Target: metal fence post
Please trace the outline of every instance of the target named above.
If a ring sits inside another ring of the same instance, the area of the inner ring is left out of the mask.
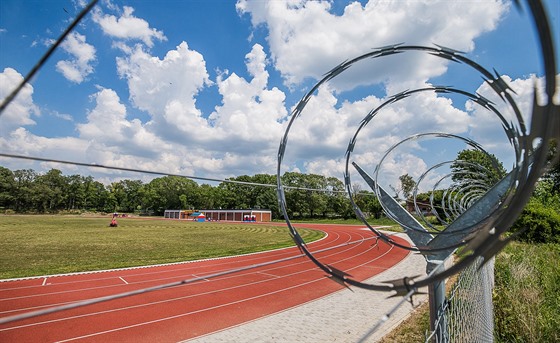
[[[434,342],[443,343],[449,343],[449,334],[447,328],[447,318],[442,313],[444,304],[446,300],[445,281],[433,282],[428,287],[430,318],[430,330],[435,333],[433,336]],[[445,262],[444,261],[438,260],[428,260],[426,271],[429,275],[433,270]]]

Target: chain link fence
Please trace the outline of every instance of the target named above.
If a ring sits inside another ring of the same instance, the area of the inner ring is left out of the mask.
[[[494,286],[494,257],[484,265],[481,257],[470,266],[462,271],[439,311],[434,330],[427,335],[426,342],[435,342],[439,343],[448,342],[463,342],[467,343],[488,342],[493,342],[494,327],[492,293]]]

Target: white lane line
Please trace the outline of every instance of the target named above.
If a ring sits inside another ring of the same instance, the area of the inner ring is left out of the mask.
[[[265,297],[271,295],[283,292],[288,291],[320,281],[325,279],[322,277],[320,278],[311,280],[303,283],[278,290],[262,294],[247,298],[241,299],[227,303],[214,306],[181,314],[166,317],[135,324],[120,327],[103,331],[96,332],[80,336],[58,341],[58,343],[68,342],[115,332],[125,330],[156,323],[174,319],[200,313],[213,310],[220,308],[238,304],[248,301]],[[350,269],[354,269],[378,259],[386,255],[395,247],[391,245],[390,249],[381,255],[376,257],[372,260]]]
[[[72,303],[74,302],[61,302],[63,303],[58,303],[39,306],[33,306],[25,308],[21,308],[5,311],[0,311],[0,314],[3,314],[17,312],[21,312],[27,310],[36,310],[56,306],[60,306]],[[315,251],[313,251],[314,254],[330,250],[334,248],[339,248],[345,246],[363,242],[367,240],[375,239],[376,238],[367,237],[356,241],[343,243],[335,246]],[[277,267],[272,267],[258,273],[274,276],[276,278],[281,278],[286,275],[279,276],[274,274],[266,273],[273,271],[285,268],[285,266],[281,266]],[[225,279],[229,279],[243,277],[247,274],[239,274],[234,276],[227,276],[219,279],[215,279],[216,281]],[[293,267],[307,262],[309,261],[305,260],[291,265]],[[160,281],[168,279],[176,279],[177,277],[172,278],[158,279],[150,280],[153,281]],[[324,256],[326,258],[334,256],[339,253],[330,255]],[[136,282],[131,284],[144,283],[142,282]],[[210,282],[214,280],[204,279]],[[90,288],[89,290],[98,289],[96,288]],[[117,285],[113,285],[109,287],[119,286]],[[99,288],[104,288],[108,286],[104,286]],[[147,280],[146,282],[151,281]]]
[[[275,279],[266,279],[232,286],[216,290],[205,291],[200,293],[171,298],[139,304],[95,312],[72,316],[40,322],[25,324],[7,328],[0,329],[0,332],[31,327],[76,319],[87,317],[100,315],[119,311],[123,311],[161,304],[204,296],[215,293],[217,291],[229,291],[273,281]],[[299,274],[304,274],[316,270],[317,267],[313,266],[309,268],[282,276],[282,278],[286,278],[293,277]],[[325,280],[324,276],[316,280]],[[240,303],[239,299],[236,303]]]
[[[93,333],[58,341],[60,343],[72,341],[101,335],[133,328],[170,320],[191,315],[213,310],[225,307],[234,305],[248,301],[265,297],[271,295],[279,293],[293,290],[293,289],[324,280],[324,278],[322,277],[304,283],[293,286],[264,294],[260,294],[249,298],[246,298],[231,302],[219,305],[198,310],[176,315],[166,317],[130,325]]]
[[[205,292],[151,302],[124,307],[89,313],[81,315],[73,316],[40,322],[16,326],[4,329],[0,329],[0,332],[5,331],[10,331],[15,329],[19,329],[58,322],[67,321],[80,318],[101,315],[103,314],[150,306],[192,298],[203,296],[216,292],[215,290]],[[268,279],[247,283],[245,283],[225,288],[220,289],[220,291],[225,291],[247,287],[253,285],[269,282],[276,279]],[[349,271],[382,258],[393,250],[394,246],[391,246],[387,251],[361,264],[348,269]],[[313,267],[280,276],[277,278],[288,278],[293,277],[299,274],[304,274],[316,269],[315,265]],[[229,304],[235,304],[241,303],[244,299],[241,299]],[[263,294],[261,296],[278,293],[278,291],[274,291],[269,293]],[[340,261],[335,262],[334,264],[353,258],[351,256]],[[201,312],[200,310],[184,314],[185,315]],[[129,327],[133,327],[140,326],[143,324],[139,323]],[[221,306],[219,305],[213,308],[218,308],[223,306],[227,306],[228,304],[224,304]],[[323,277],[310,282],[314,282],[325,278]],[[359,256],[366,252],[363,252],[353,256]],[[255,297],[247,298],[245,300],[251,300]],[[119,330],[110,330],[107,332],[118,331]],[[273,269],[283,268],[282,266],[277,268],[270,268]],[[148,324],[154,321],[144,323]],[[309,262],[309,260],[305,260],[305,262]],[[371,246],[370,248],[366,250],[371,250]],[[164,317],[162,320],[166,320]],[[156,322],[161,320],[155,320]],[[85,336],[89,337],[90,335]]]
[[[257,274],[259,274],[274,278],[281,278],[280,276],[269,273],[263,272],[257,272]]]
[[[124,283],[128,285],[129,283],[121,277],[119,277],[120,280],[124,282]]]
[[[225,260],[256,256],[257,259],[260,255],[272,253],[272,254],[283,253],[284,250],[288,250],[296,248],[295,246],[290,246],[288,247],[280,248],[266,251],[262,251],[237,255],[219,257],[203,259],[186,261],[165,263],[152,265],[128,267],[102,270],[89,271],[70,273],[56,274],[40,276],[33,276],[17,278],[4,279],[0,279],[0,283],[16,282],[25,280],[38,279],[46,277],[62,277],[80,275],[85,275],[107,273],[118,271],[141,270],[145,269],[181,265],[188,265],[196,263],[212,261]],[[320,242],[324,244],[322,241],[326,239],[329,235],[328,233],[323,231],[325,234],[324,238],[308,243],[315,245]],[[25,287],[18,287],[13,289],[36,287],[34,286],[29,286]],[[8,288],[4,289],[1,289],[0,292],[7,290],[11,290],[13,288]],[[143,273],[137,275],[155,274],[153,273]],[[99,280],[109,279],[113,277],[109,277],[107,278],[99,278]],[[88,280],[82,282],[88,282]],[[223,263],[228,264],[229,262]],[[315,229],[320,231],[320,229]]]
[[[365,238],[365,240],[362,236],[362,239],[352,242],[345,242],[345,243],[334,246],[317,251],[315,252],[320,252],[330,250],[344,246],[350,245],[351,244],[362,243],[367,240],[372,239],[371,237],[369,238]],[[275,263],[280,262],[285,259],[274,261],[271,263]],[[302,256],[294,256],[289,258],[288,259],[296,258]],[[338,254],[339,253],[336,253],[329,256],[334,256]],[[350,249],[345,249],[342,251],[346,251]],[[8,330],[16,328],[16,327],[8,329]],[[4,329],[1,329],[0,331],[4,331]],[[269,265],[269,262],[265,263]],[[257,267],[257,265],[256,265],[252,267]],[[238,272],[242,270],[237,270],[237,272]],[[356,256],[363,254],[361,253]],[[45,322],[41,323],[39,324],[45,324],[43,323]],[[66,319],[70,319],[71,318],[66,318]],[[271,269],[275,269],[277,268],[273,268]],[[214,275],[212,276],[216,276],[218,275]],[[282,276],[285,277],[286,275]],[[296,263],[299,264],[301,263]],[[27,326],[29,325],[24,325]]]
[[[201,277],[201,276],[195,274],[191,274],[196,278],[200,278],[204,281],[210,281],[209,279]]]
[[[0,299],[0,303],[4,301],[22,299],[52,296],[50,295],[65,294],[79,292],[96,290],[101,289],[106,289],[116,287],[121,287],[121,284],[115,284],[113,285],[107,285],[83,288],[74,289],[70,290],[53,292],[47,293],[33,294],[22,296],[8,298],[4,298]],[[310,251],[314,254],[317,254],[326,251],[332,250],[338,248],[363,242],[365,240],[373,239],[376,237],[369,237],[367,238],[363,238],[356,241],[347,241],[337,245],[321,249],[314,251]],[[184,277],[179,275],[170,277],[144,280],[136,282],[128,283],[131,284],[136,284],[149,283],[158,281],[171,280]],[[352,248],[348,248],[339,252],[323,256],[322,258],[332,257],[345,252]],[[225,278],[233,278],[245,275],[243,274],[238,274],[238,276],[228,276]],[[338,233],[338,238],[343,238]],[[277,268],[272,268],[268,270],[273,270]]]
[[[107,285],[90,287],[67,290],[47,293],[33,294],[22,296],[7,298],[0,298],[0,303],[4,301],[22,299],[52,296],[50,295],[65,294],[79,292],[96,290],[101,289],[107,289],[115,287],[121,287],[121,284],[116,285]],[[154,279],[149,279],[136,282],[132,282],[131,284],[137,284],[150,283],[158,281],[171,280],[184,277],[179,275],[174,275],[176,276]],[[330,250],[350,244],[359,242],[364,239],[353,242],[346,242],[333,246],[321,249],[316,251],[312,251],[313,254],[317,253]],[[233,278],[239,276],[229,276],[226,278]],[[332,255],[327,255],[323,257],[328,257]],[[339,234],[337,238],[341,238]],[[222,270],[228,270],[227,268]],[[244,274],[238,274],[242,276]],[[345,250],[341,251],[344,252]]]
[[[60,306],[73,303],[76,301],[65,302],[53,303],[45,305],[37,306],[33,306],[25,308],[19,308],[11,310],[4,311],[0,311],[0,314],[18,312],[29,310],[35,310],[45,308]],[[213,280],[205,279],[209,282],[226,280],[227,279],[233,279],[241,277],[245,277],[248,273],[238,273],[240,274],[230,276],[226,276],[219,278],[214,278]],[[140,284],[145,282],[154,281],[160,281],[170,279],[176,279],[180,276],[175,276],[177,277],[169,278],[152,280],[148,280],[143,282],[134,282],[130,284]],[[293,267],[309,262],[309,260],[303,260],[300,262],[294,263],[289,266]],[[268,268],[264,271],[272,271],[285,268],[285,266],[276,267]],[[117,286],[118,287],[123,286],[119,284],[120,285],[105,286],[99,288],[113,287]],[[96,288],[83,289],[86,290],[94,290],[98,288]],[[303,257],[301,254],[297,257]],[[4,299],[0,299],[1,302]],[[48,294],[53,294],[52,292]],[[26,298],[25,296],[21,298]]]
[[[212,260],[212,259],[183,262],[173,264],[139,267],[135,267],[119,269],[107,270],[96,272],[88,272],[69,274],[51,275],[47,276],[35,277],[32,278],[38,279],[46,277],[52,277],[82,275],[90,274],[88,275],[100,274],[103,272],[109,272],[123,270],[148,270],[153,267],[162,267],[180,265],[188,266],[188,268],[167,269],[165,270],[150,272],[143,272],[127,275],[127,277],[134,276],[146,276],[158,274],[175,273],[178,271],[182,271],[186,274],[191,274],[189,271],[193,269],[198,269],[200,266],[193,266],[193,262],[206,262]],[[272,258],[278,256],[285,256],[292,253],[284,250],[292,249],[296,250],[296,247],[291,247],[268,251],[272,254],[265,256],[262,252],[235,256],[219,258],[213,259],[217,261],[221,259],[226,262],[213,264],[216,266],[226,266],[232,264],[237,264],[240,262],[249,262]],[[95,278],[84,280],[75,280],[57,283],[57,285],[74,284],[87,283],[114,279],[114,275],[109,277]],[[0,289],[0,294],[5,291],[38,288],[37,284],[32,286],[26,286]],[[31,278],[11,279],[5,280],[6,282],[11,281],[20,281],[30,279]],[[151,280],[162,280],[169,279],[170,277],[159,278]],[[241,257],[237,260],[232,258],[234,257]],[[1,284],[4,280],[0,280]]]

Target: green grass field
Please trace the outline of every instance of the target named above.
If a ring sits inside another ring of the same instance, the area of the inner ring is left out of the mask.
[[[73,216],[56,216],[31,215],[27,216],[0,216],[0,279],[127,267],[193,260],[234,255],[280,248],[294,245],[286,227],[273,224],[265,225],[246,223],[222,223],[148,219],[118,218],[119,227],[113,228],[109,227],[110,217],[100,218]],[[297,229],[307,242],[322,238],[324,234],[316,230]]]

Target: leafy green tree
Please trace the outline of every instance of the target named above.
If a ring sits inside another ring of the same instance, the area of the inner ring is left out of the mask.
[[[326,179],[324,176],[315,174],[303,174],[304,184],[306,189],[306,200],[308,203],[309,215],[312,219],[318,213],[322,213],[324,214],[327,210],[327,194],[323,191],[317,191],[314,189],[321,190],[326,190]]]
[[[512,230],[521,232],[516,239],[526,241],[532,243],[541,243],[560,242],[560,161],[554,160],[558,147],[555,141],[551,141],[549,147],[549,153],[548,157],[549,169],[538,182],[528,203],[514,224]]]
[[[501,162],[492,154],[487,154],[480,150],[466,149],[459,152],[451,167],[453,174],[451,179],[455,182],[481,181],[486,183],[490,186],[496,183],[506,175],[506,171]]]
[[[254,195],[255,202],[253,206],[260,209],[267,209],[271,210],[273,217],[278,218],[279,216],[278,201],[277,196],[276,187],[256,186],[254,190],[255,194]],[[276,185],[277,183],[276,175],[264,174],[256,174],[253,178],[254,183],[269,185]]]
[[[215,208],[220,209],[230,209],[235,208],[235,191],[230,188],[225,184],[227,183],[222,182],[213,190],[213,194],[215,198]]]
[[[126,194],[122,182],[113,182],[107,187],[110,194],[108,200],[110,201],[106,210],[108,212],[120,212],[124,210],[122,208],[126,198]]]
[[[122,184],[122,188],[125,194],[125,197],[121,204],[121,211],[128,212],[134,212],[141,202],[140,197],[140,190],[143,186],[143,182],[139,180],[129,180],[127,179],[120,182]]]
[[[181,203],[181,207],[179,208],[183,209],[187,208],[188,204],[187,200],[187,196],[185,194],[181,194],[179,197],[180,203]]]
[[[51,169],[50,171],[43,175],[38,175],[31,184],[31,197],[34,210],[40,212],[51,212],[57,209],[57,206],[63,196],[63,186],[60,181],[62,177],[60,170]]]
[[[266,187],[262,187],[261,191],[257,197],[256,204],[255,208],[262,209],[266,209],[270,210],[273,218],[279,218],[280,216],[277,196],[276,192],[276,188]]]
[[[116,201],[117,206],[116,211],[121,212],[134,212],[137,207],[140,203],[140,198],[139,191],[143,184],[140,180],[130,180],[126,179],[117,182],[113,182],[108,188],[109,192],[112,193]]]
[[[169,176],[157,178],[146,184],[138,180],[122,180],[106,186],[89,176],[85,177],[78,175],[63,176],[61,170],[53,169],[42,175],[37,174],[32,170],[21,170],[13,172],[6,168],[0,167],[0,207],[12,206],[18,212],[32,211],[45,212],[54,212],[62,210],[112,211],[125,212],[140,211],[151,214],[162,215],[165,209],[188,209],[217,208],[230,209],[243,208],[270,209],[274,218],[280,217],[276,188],[276,176],[268,174],[244,175],[230,179],[241,183],[224,182],[215,187],[205,184],[200,186],[188,178]],[[283,182],[286,187],[288,210],[291,216],[295,214],[300,217],[332,216],[352,217],[354,213],[348,201],[343,182],[336,178],[313,174],[306,174],[291,172],[283,175]]]
[[[118,210],[118,200],[115,194],[115,193],[108,191],[105,200],[104,204],[103,211],[108,213],[117,212]]]
[[[554,184],[552,180],[547,178],[544,178],[538,182],[533,193],[532,198],[540,203],[546,207],[551,208],[560,214],[560,193],[557,193],[554,189]]]
[[[82,184],[84,196],[82,209],[87,210],[97,210],[98,208],[97,206],[99,202],[98,197],[102,187],[103,191],[105,187],[100,183],[94,180],[92,176],[88,176],[86,177],[82,177]],[[101,208],[98,209],[101,210]]]
[[[15,212],[24,212],[32,210],[33,206],[32,195],[33,197],[33,184],[37,175],[33,170],[29,169],[22,170],[18,170],[14,171],[15,189]]]
[[[199,204],[198,184],[190,179],[174,176],[166,176],[164,177],[154,179],[143,188],[142,193],[142,200],[145,209],[153,210],[158,215],[162,215],[166,209],[178,209],[182,207],[180,195],[186,195],[187,202],[185,209],[196,209]]]
[[[77,175],[66,176],[66,209],[70,210],[79,209],[83,208],[85,199],[85,189],[82,176],[75,174]]]
[[[216,209],[218,205],[219,193],[218,188],[207,184],[203,184],[198,187],[199,200],[200,198],[199,207],[201,209]]]
[[[155,186],[154,188],[151,182],[143,185],[139,190],[139,196],[140,202],[139,209],[142,214],[148,214],[155,213],[154,206],[155,206],[154,201],[158,196],[155,190]]]
[[[282,177],[282,182],[285,188],[285,193],[287,212],[290,217],[302,217],[305,213],[310,213],[309,204],[307,201],[307,195],[305,190],[300,188],[305,188],[306,184],[304,178],[304,174],[293,172],[286,172]]]
[[[376,196],[374,192],[364,190],[360,190],[353,194],[355,204],[363,211],[365,215],[369,215],[375,217],[373,218],[379,219],[383,213],[383,209]]]
[[[7,168],[0,166],[0,208],[10,209],[14,209],[15,205],[16,197],[15,198],[16,190],[16,182],[15,177],[13,172]]]
[[[228,202],[226,208],[232,209],[237,208],[252,208],[256,202],[256,193],[254,190],[255,186],[240,184],[226,182],[223,186],[227,190],[228,198]],[[243,182],[252,183],[253,181],[252,177],[247,175],[242,175],[242,176],[231,178],[228,180]]]
[[[108,201],[109,193],[104,184],[97,181],[92,181],[88,186],[86,193],[86,197],[88,198],[89,209],[96,211],[106,211],[106,205]],[[110,212],[114,211],[114,208],[109,210]]]
[[[163,178],[156,178],[151,181],[147,186],[147,191],[145,194],[146,198],[144,203],[149,204],[147,207],[152,209],[157,215],[163,214],[166,209],[176,209],[180,206],[178,196],[175,202],[170,199],[174,196],[168,191],[172,188],[167,179]],[[175,193],[175,189],[173,193]]]
[[[523,210],[521,214],[512,227],[512,232],[521,231],[517,238],[517,239],[531,243],[560,243],[560,212],[551,207],[544,205],[536,199],[532,198]]]
[[[67,186],[67,181],[60,170],[56,169],[51,169],[45,174],[40,176],[36,179],[36,183],[44,187],[43,189],[47,192],[48,197],[46,200],[46,209],[51,212],[55,212],[65,208],[67,193],[66,194]],[[44,197],[39,196],[39,190],[35,195],[44,202]],[[45,208],[44,204],[42,208]]]
[[[345,218],[348,218],[354,216],[354,214],[348,199],[344,184],[342,181],[335,177],[327,177],[326,180],[328,193],[326,193],[327,197],[327,203],[326,212],[332,213],[334,215],[339,215]]]
[[[416,185],[416,183],[413,178],[413,177],[408,174],[404,174],[399,177],[400,182],[401,186],[401,189],[405,198],[406,199],[410,198],[412,194],[412,192]]]

